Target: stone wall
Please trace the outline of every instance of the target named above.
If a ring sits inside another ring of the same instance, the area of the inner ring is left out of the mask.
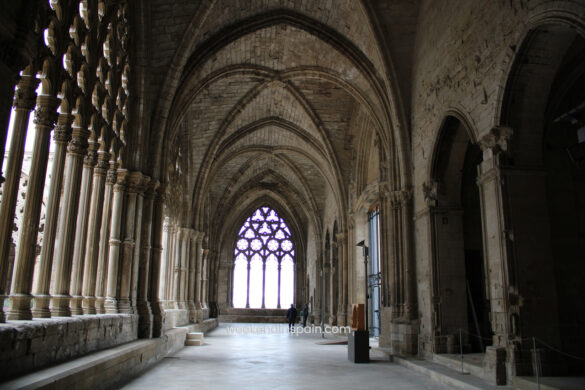
[[[51,365],[79,357],[86,354],[132,341],[137,339],[138,316],[126,314],[106,314],[102,315],[65,318],[55,318],[38,321],[23,321],[0,324],[0,379],[4,380],[30,372]]]

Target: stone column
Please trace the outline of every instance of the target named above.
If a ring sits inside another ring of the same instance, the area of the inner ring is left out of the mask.
[[[96,134],[92,132],[87,154],[84,158],[79,203],[75,233],[75,239],[73,252],[72,271],[70,290],[71,298],[70,305],[71,315],[79,315],[83,314],[82,305],[82,291],[85,262],[85,257],[90,207],[90,202],[92,193],[93,175],[93,169],[97,162],[97,149],[99,146],[95,138]]]
[[[202,244],[203,246],[204,233],[200,232],[197,237],[196,258],[196,265],[195,288],[195,304],[196,310],[200,311],[202,309],[201,300],[201,281],[203,250]],[[248,285],[249,283],[249,266],[248,268]],[[249,301],[247,301],[246,307],[249,307]]]
[[[247,264],[247,291],[246,296],[247,294],[246,301],[246,306],[244,307],[248,308],[250,307],[249,302],[250,283],[250,270],[251,266],[250,265],[250,261],[248,261]]]
[[[196,231],[192,231],[190,239],[190,247],[191,247],[189,259],[188,297],[189,318],[191,323],[195,323],[197,319],[197,309],[195,303],[196,272],[198,246],[197,241],[200,233]]]
[[[187,309],[186,295],[187,285],[187,267],[189,254],[189,250],[190,230],[186,228],[183,228],[180,242],[181,246],[179,268],[179,281],[180,287],[177,292],[178,304],[180,309]]]
[[[121,231],[122,216],[124,201],[126,190],[126,184],[128,171],[124,169],[121,158],[122,150],[119,151],[118,162],[117,179],[113,191],[113,202],[110,226],[110,232],[108,262],[108,268],[106,298],[104,303],[105,313],[118,313],[118,303],[119,299],[118,286],[118,281],[121,239],[120,235]]]
[[[134,244],[133,257],[132,278],[132,282],[130,294],[131,299],[132,311],[134,313],[138,313],[137,305],[139,280],[140,266],[142,251],[142,242],[144,238],[142,234],[143,228],[143,221],[144,215],[143,211],[144,205],[144,193],[150,181],[150,177],[142,175],[141,181],[137,186],[137,197],[135,218],[134,227]]]
[[[261,308],[265,308],[265,295],[266,277],[266,263],[267,262],[263,261],[262,268],[263,275],[262,280],[262,301]]]
[[[71,125],[73,120],[73,116],[68,114],[59,114],[58,122],[53,134],[53,138],[55,142],[55,147],[48,201],[46,207],[46,215],[44,232],[43,237],[43,244],[41,250],[39,268],[37,280],[33,290],[34,300],[32,311],[34,318],[47,318],[51,316],[49,308],[50,298],[49,292],[57,227],[59,208],[60,203],[66,152],[66,145],[71,139]]]
[[[41,210],[49,151],[50,139],[50,133],[58,117],[57,110],[60,100],[52,96],[42,95],[37,98],[37,108],[35,120],[36,124],[36,132],[30,174],[30,178],[20,236],[16,253],[10,300],[11,308],[7,316],[8,320],[27,320],[32,319],[32,313],[30,308],[33,273],[36,254],[36,247],[40,215]]]
[[[109,161],[110,156],[107,150],[102,129],[102,134],[98,140],[99,146],[97,153],[97,164],[93,171],[93,182],[89,213],[85,255],[85,263],[83,277],[83,285],[82,289],[83,299],[82,306],[84,314],[96,314],[96,286],[98,277],[103,277],[103,265],[99,276],[97,272],[98,266],[98,256],[101,254],[100,249],[100,228],[103,221],[104,203],[104,196],[106,177],[109,166]],[[109,198],[108,206],[111,201],[111,194],[109,194]]]
[[[168,271],[167,268],[168,268],[167,264],[169,256],[169,252],[171,232],[171,226],[169,222],[168,217],[163,217],[163,225],[161,241],[162,252],[161,255],[160,271],[159,290],[159,296],[162,301],[166,301],[166,287],[167,281],[166,276]],[[162,242],[165,242],[163,247]],[[164,203],[161,199],[160,202]]]
[[[168,233],[167,257],[163,259],[165,263],[166,272],[164,276],[164,285],[163,287],[165,291],[164,297],[165,299],[165,309],[173,309],[173,297],[172,293],[173,289],[174,273],[174,268],[176,240],[177,226],[170,223]]]
[[[346,310],[347,304],[347,256],[346,252],[347,248],[346,240],[348,235],[340,233],[336,235],[338,247],[338,281],[338,298],[337,321],[338,326],[345,326],[347,321],[347,314]]]
[[[508,298],[509,294],[508,288],[509,284],[508,274],[509,264],[506,236],[508,231],[504,213],[504,206],[505,200],[502,186],[504,179],[500,165],[500,158],[507,149],[508,141],[512,134],[512,130],[508,128],[494,128],[479,141],[483,152],[483,161],[478,167],[478,183],[480,194],[483,240],[486,269],[486,284],[489,288],[488,292],[490,303],[493,338],[493,345],[486,348],[485,368],[489,376],[494,376],[496,384],[505,384],[507,380],[505,364],[507,357],[507,350],[512,332],[510,325],[510,310]]]
[[[95,304],[97,313],[102,314],[106,312],[104,305],[105,301],[108,272],[110,226],[112,211],[112,207],[113,189],[117,179],[117,171],[116,156],[114,146],[114,141],[112,141],[109,156],[110,160],[105,183],[103,209],[101,215],[101,226],[99,234],[98,255],[97,259],[96,282],[95,290],[96,302]]]
[[[280,309],[281,307],[280,299],[281,283],[281,258],[279,258],[278,261],[278,265],[277,267],[278,271],[278,275],[277,294],[277,308]]]
[[[182,254],[182,248],[183,228],[177,227],[176,231],[175,240],[175,251],[173,269],[173,287],[171,296],[173,301],[173,309],[179,309],[181,308],[179,303],[180,299],[180,281]]]
[[[153,204],[153,211],[152,234],[153,240],[150,290],[151,307],[153,316],[152,327],[152,337],[160,337],[163,333],[165,316],[160,287],[161,274],[163,274],[162,263],[162,256],[163,250],[162,246],[163,226],[163,222],[165,229],[168,225],[164,219],[164,200],[163,202],[164,187],[159,187],[158,191],[155,192]]]
[[[135,228],[135,224],[137,201],[137,194],[140,190],[139,186],[142,180],[142,174],[138,172],[128,172],[126,184],[127,191],[126,200],[125,211],[122,215],[122,219],[125,223],[124,230],[124,239],[121,244],[122,246],[119,281],[120,287],[118,305],[118,312],[132,314],[133,312],[131,301],[131,292],[134,264]]]
[[[19,83],[14,99],[15,114],[13,132],[6,170],[6,182],[2,186],[2,201],[0,205],[0,303],[4,302],[8,292],[7,284],[8,278],[8,259],[12,242],[12,234],[20,180],[28,124],[31,110],[35,108],[36,100],[35,90],[39,82],[33,75],[23,75]],[[0,304],[0,322],[5,322],[4,305]]]
[[[143,220],[141,225],[141,240],[139,260],[139,275],[137,293],[137,312],[139,315],[139,337],[144,338],[148,338],[152,337],[153,327],[153,314],[149,295],[149,291],[152,291],[150,284],[156,280],[151,275],[155,273],[158,274],[151,266],[151,262],[153,258],[153,248],[151,244],[153,237],[153,223],[162,223],[154,218],[154,194],[159,184],[158,181],[148,181],[144,195],[143,212]],[[158,231],[154,230],[155,234]]]
[[[73,123],[72,139],[68,145],[65,170],[65,181],[58,223],[58,232],[54,257],[54,263],[52,275],[50,311],[52,316],[71,316],[71,311],[69,306],[71,297],[69,293],[72,276],[72,265],[78,209],[80,198],[81,179],[83,159],[87,151],[89,131],[80,124]]]
[[[207,298],[208,293],[207,292],[207,283],[208,261],[210,252],[209,249],[205,249],[203,253],[202,271],[201,292],[201,306],[203,310],[208,309]]]

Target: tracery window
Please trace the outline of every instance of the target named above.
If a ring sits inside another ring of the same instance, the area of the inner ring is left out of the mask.
[[[275,308],[288,307],[294,302],[294,262],[295,252],[290,230],[285,221],[272,208],[265,206],[257,209],[245,222],[239,230],[234,251],[233,292],[233,308]]]

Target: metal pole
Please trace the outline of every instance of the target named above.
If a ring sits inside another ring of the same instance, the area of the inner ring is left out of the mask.
[[[537,353],[535,336],[534,338],[533,336],[533,340],[534,368],[536,378],[537,388],[539,390],[540,390],[540,385],[539,378],[540,370]]]
[[[369,338],[369,331],[368,310],[368,278],[367,267],[368,251],[368,247],[364,246],[363,248],[364,254],[364,268],[365,274],[364,272],[365,284],[365,325],[368,338]]]
[[[464,374],[464,367],[463,358],[464,360],[462,349],[462,331],[460,327],[459,332],[460,352],[461,368],[461,374]]]

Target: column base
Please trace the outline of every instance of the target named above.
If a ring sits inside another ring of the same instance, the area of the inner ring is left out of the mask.
[[[189,322],[191,323],[195,323],[197,319],[197,313],[195,304],[193,301],[189,301],[188,303],[189,315]]]
[[[33,304],[32,311],[33,318],[51,318],[51,313],[49,308],[50,300],[50,295],[35,295]]]
[[[335,314],[330,314],[328,320],[329,321],[329,325],[333,326],[337,325],[337,318]]]
[[[153,324],[152,331],[152,337],[154,338],[161,337],[164,333],[165,314],[164,303],[159,301],[160,302],[153,302],[151,306],[151,310],[153,315],[153,319],[152,324]]]
[[[130,314],[134,314],[132,308],[132,306],[130,300],[126,298],[123,298],[118,301],[118,311],[119,313]]]
[[[71,312],[69,304],[71,297],[68,295],[52,295],[50,302],[50,311],[52,317],[71,317]]]
[[[105,299],[104,305],[105,313],[108,314],[116,314],[119,312],[118,309],[118,301],[114,298],[109,298],[109,297]]]
[[[401,319],[397,320],[392,320],[390,324],[390,331],[389,338],[393,353],[403,356],[413,356],[417,354],[418,346],[418,338],[419,324],[417,320],[410,320]],[[388,335],[383,336],[388,338]]]
[[[503,347],[487,346],[484,361],[484,369],[486,374],[486,378],[488,381],[497,385],[506,385],[507,383],[506,361],[507,353],[506,348]]]
[[[105,298],[103,297],[97,297],[95,301],[95,306],[96,314],[104,314],[106,313],[104,305],[105,301]]]
[[[88,314],[92,315],[97,313],[96,306],[96,298],[94,297],[83,297],[82,304],[83,315],[84,314]]]
[[[3,294],[0,294],[0,323],[5,323],[6,321],[6,315],[4,312],[4,303],[7,296]]]
[[[84,314],[82,308],[82,302],[83,296],[79,296],[75,295],[77,296],[72,296],[70,300],[70,306],[71,314],[74,315],[82,315]]]
[[[347,322],[347,314],[345,313],[338,313],[337,316],[337,325],[340,326],[346,326]]]
[[[14,294],[10,296],[10,308],[7,315],[7,320],[32,320],[32,314],[30,306],[32,296],[27,294]]]
[[[139,316],[138,329],[138,338],[151,338],[153,329],[153,317],[151,309],[149,302],[145,301],[137,302],[137,306],[136,310]]]

